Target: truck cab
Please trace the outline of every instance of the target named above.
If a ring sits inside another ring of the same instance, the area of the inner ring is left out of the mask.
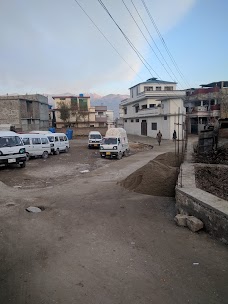
[[[105,137],[104,137],[100,146],[100,153],[101,157],[105,157],[108,156],[111,158],[115,157],[116,158],[121,160],[122,156],[127,156],[129,152],[129,146],[126,132],[124,129],[120,128],[110,128],[106,133]]]

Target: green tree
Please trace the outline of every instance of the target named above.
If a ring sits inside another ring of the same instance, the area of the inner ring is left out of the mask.
[[[63,124],[67,124],[69,127],[70,111],[70,107],[62,101],[58,104],[58,109],[60,113],[60,119],[65,123]]]

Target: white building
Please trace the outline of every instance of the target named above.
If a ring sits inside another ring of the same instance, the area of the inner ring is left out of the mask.
[[[120,117],[123,118],[124,123],[124,127],[128,134],[141,135],[157,138],[155,137],[160,129],[164,139],[172,139],[173,132],[175,129],[178,135],[181,140],[183,134],[182,130],[185,126],[185,117],[186,111],[183,102],[185,95],[185,90],[176,90],[176,83],[166,81],[158,80],[155,78],[151,78],[130,88],[130,98],[123,100],[120,106]],[[178,128],[178,121],[179,123],[179,131]]]

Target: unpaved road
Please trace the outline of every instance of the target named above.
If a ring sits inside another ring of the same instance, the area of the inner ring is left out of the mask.
[[[174,198],[169,198],[149,196],[128,191],[118,185],[117,182],[144,165],[160,153],[169,151],[173,148],[168,145],[161,147],[156,147],[152,150],[139,153],[118,161],[107,160],[98,168],[87,174],[72,174],[70,179],[64,171],[65,181],[40,188],[14,188],[0,184],[1,197],[0,202],[0,246],[0,303],[29,304],[57,303],[66,304],[107,304],[188,303],[196,304],[227,303],[228,295],[228,251],[226,246],[211,238],[203,232],[195,234],[184,228],[176,227],[173,220],[174,212]],[[29,205],[46,207],[44,211],[38,214],[32,214],[24,211]]]

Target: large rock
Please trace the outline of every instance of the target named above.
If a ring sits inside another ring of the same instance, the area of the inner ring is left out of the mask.
[[[179,226],[186,227],[187,225],[187,221],[188,215],[178,214],[177,214],[174,219],[177,225]]]
[[[204,225],[202,221],[193,216],[188,216],[187,220],[186,221],[188,227],[191,231],[196,232],[202,229]]]

